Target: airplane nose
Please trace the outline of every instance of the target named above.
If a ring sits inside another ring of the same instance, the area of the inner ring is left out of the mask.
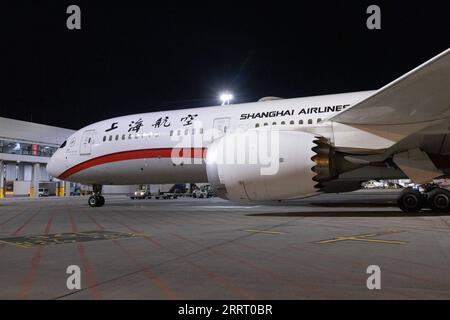
[[[62,164],[58,156],[58,150],[50,159],[48,163],[46,169],[48,173],[52,176],[57,178],[58,176],[62,174],[63,168],[63,162]]]

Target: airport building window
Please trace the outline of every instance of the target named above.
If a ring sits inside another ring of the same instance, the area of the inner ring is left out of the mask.
[[[308,124],[312,124],[313,123],[312,119],[308,119]]]
[[[17,142],[4,140],[0,140],[0,153],[11,154],[26,155],[47,157],[51,157],[58,148],[57,147],[28,143]],[[63,143],[59,148],[64,148],[65,144]]]

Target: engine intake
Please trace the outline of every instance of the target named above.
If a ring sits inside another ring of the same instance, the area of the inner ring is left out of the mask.
[[[294,131],[249,130],[244,132],[229,134],[216,140],[209,146],[206,158],[206,164],[208,180],[218,196],[231,200],[245,200],[256,201],[289,199],[306,197],[314,195],[321,191],[324,182],[332,180],[337,174],[334,158],[336,153],[324,137],[317,137],[310,133]],[[255,162],[250,161],[255,154],[260,154],[262,149],[269,150],[271,164],[259,160]],[[262,134],[271,135],[270,139],[256,141],[254,137]],[[248,161],[236,161],[239,157]],[[234,159],[235,161],[224,161],[224,159]]]

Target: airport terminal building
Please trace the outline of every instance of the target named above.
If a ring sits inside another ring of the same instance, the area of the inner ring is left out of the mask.
[[[89,193],[91,187],[63,181],[57,179],[51,176],[46,170],[46,166],[52,155],[58,148],[69,136],[75,132],[74,130],[40,124],[24,121],[0,117],[0,198],[17,196],[22,197],[38,197],[39,193],[46,196],[63,196],[78,195],[81,193]],[[127,194],[132,193],[136,190],[137,186],[104,186],[104,194]]]
[[[55,179],[48,174],[46,170],[46,165],[53,154],[64,140],[75,131],[73,130],[6,118],[0,117],[0,198],[7,196],[23,196],[38,197],[40,188],[51,195],[58,195],[62,196],[64,193],[64,186],[62,182]]]

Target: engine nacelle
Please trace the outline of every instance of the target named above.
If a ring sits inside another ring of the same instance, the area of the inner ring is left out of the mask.
[[[250,131],[229,134],[212,142],[207,151],[206,162],[208,179],[213,189],[219,197],[231,200],[248,200],[253,201],[278,200],[307,197],[316,194],[321,189],[321,182],[330,180],[334,176],[332,163],[333,149],[327,144],[325,139],[306,132],[290,131],[248,130]]]

